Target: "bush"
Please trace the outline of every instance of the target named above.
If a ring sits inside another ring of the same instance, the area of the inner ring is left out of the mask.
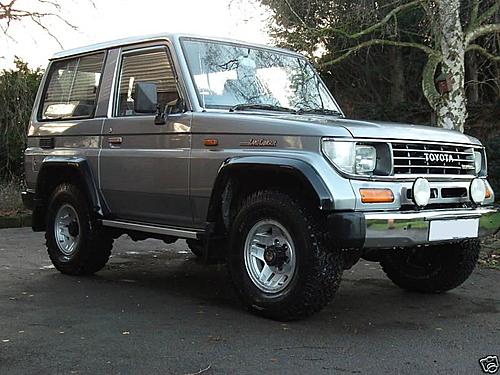
[[[500,140],[498,137],[484,143],[486,149],[488,160],[488,180],[492,186],[493,189],[496,194],[496,200],[498,201],[500,198]]]
[[[0,182],[0,216],[6,216],[18,213],[24,211],[21,196],[22,185],[16,182],[4,183]]]
[[[41,69],[31,70],[21,59],[15,58],[16,69],[0,71],[0,181],[20,180],[22,176],[23,153],[26,146],[26,133],[33,104],[42,75]]]

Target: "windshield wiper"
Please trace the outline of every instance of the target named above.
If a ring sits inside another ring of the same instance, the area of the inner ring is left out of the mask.
[[[300,109],[296,112],[299,114],[315,114],[334,115],[341,115],[341,112],[335,110],[323,108],[317,108],[313,109]]]
[[[276,111],[292,113],[298,112],[294,109],[275,105],[260,103],[262,104],[254,103],[255,104],[249,103],[244,103],[242,104],[238,104],[234,106],[229,109],[230,112],[246,110],[247,109],[259,109],[263,110]]]

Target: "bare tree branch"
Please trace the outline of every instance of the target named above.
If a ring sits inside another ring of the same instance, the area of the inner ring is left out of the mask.
[[[9,0],[7,1],[0,1],[0,30],[5,36],[13,40],[12,36],[9,35],[9,29],[14,22],[21,22],[25,20],[31,21],[51,37],[62,47],[61,43],[58,39],[50,30],[48,25],[45,21],[53,18],[65,24],[70,28],[77,31],[77,26],[70,22],[61,14],[62,8],[60,0],[36,0],[35,4],[37,4],[39,9],[44,9],[44,11],[36,10],[32,4],[30,7],[24,7],[19,3],[23,0]],[[95,9],[95,4],[93,0],[87,0]]]
[[[305,22],[298,14],[293,8],[288,0],[284,0],[286,4],[292,13],[301,23],[304,27],[309,28]]]
[[[476,28],[471,31],[467,32],[465,38],[465,46],[468,46],[471,42],[480,37],[491,33],[500,32],[500,23],[496,23],[498,24],[487,24]]]
[[[477,18],[477,24],[479,25],[491,18],[491,17],[495,15],[500,6],[500,1],[497,0],[492,6],[481,15]]]
[[[437,51],[433,49],[422,44],[410,42],[397,41],[381,39],[372,39],[361,43],[348,49],[345,53],[338,57],[334,59],[323,63],[319,65],[322,67],[332,65],[340,62],[348,57],[355,52],[367,47],[377,45],[386,45],[402,47],[411,48],[416,48],[421,50],[427,54],[432,55],[437,54]]]
[[[480,0],[473,0],[473,3],[470,18],[467,29],[470,31],[471,30],[474,28],[477,22],[477,19],[479,10]]]
[[[350,39],[357,39],[365,35],[369,34],[385,25],[392,19],[402,12],[417,7],[424,2],[422,0],[415,0],[408,3],[396,7],[389,12],[387,14],[382,20],[374,24],[363,30],[353,34],[349,34],[342,30],[333,28],[324,28],[319,30],[319,33],[323,35],[330,33],[335,33],[340,34]]]
[[[489,59],[496,62],[500,62],[500,57],[499,55],[495,55],[488,51],[486,49],[479,45],[476,44],[472,44],[467,47],[466,51],[476,51],[480,53]]]

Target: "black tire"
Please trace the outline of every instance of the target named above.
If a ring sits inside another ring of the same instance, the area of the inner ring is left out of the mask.
[[[254,313],[277,320],[286,321],[301,319],[309,316],[319,311],[332,300],[339,286],[343,270],[343,264],[340,251],[330,250],[326,245],[321,216],[294,197],[280,192],[265,190],[254,192],[243,201],[231,229],[231,246],[228,255],[228,264],[231,277],[237,292],[244,304]],[[286,288],[278,293],[269,294],[257,287],[251,279],[245,266],[244,251],[246,237],[252,227],[262,219],[270,219],[279,222],[290,234],[296,249],[296,267],[295,272]]]
[[[90,275],[102,269],[106,264],[110,256],[113,242],[113,238],[102,229],[90,212],[90,205],[83,193],[75,186],[71,184],[63,183],[54,190],[50,199],[47,217],[46,244],[49,256],[56,269],[65,274],[74,275]],[[55,224],[56,214],[63,205],[69,205],[74,208],[79,222],[79,226],[78,230],[79,239],[74,251],[69,255],[63,253],[59,247],[55,235]]]
[[[463,283],[472,273],[476,265],[479,256],[480,248],[480,241],[476,239],[461,242],[411,249],[399,250],[385,255],[381,262],[382,268],[392,282],[406,290],[426,293],[441,293],[455,288]]]
[[[195,240],[191,240],[187,239],[186,242],[188,246],[188,247],[193,254],[199,258],[202,258],[204,254],[204,252],[203,243],[199,241]]]

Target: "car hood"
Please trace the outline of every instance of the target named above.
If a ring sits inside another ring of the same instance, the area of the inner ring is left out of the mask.
[[[481,144],[476,138],[469,136],[457,131],[421,125],[375,121],[363,121],[347,119],[336,119],[335,123],[344,127],[356,138],[378,138],[389,139],[412,140],[418,140],[442,142],[458,143]]]
[[[471,144],[480,144],[480,142],[475,138],[456,131],[429,126],[377,121],[372,121],[356,120],[344,118],[339,118],[331,116],[319,116],[305,115],[297,116],[284,114],[278,116],[284,119],[293,117],[296,122],[300,116],[300,122],[317,125],[321,125],[323,135],[328,132],[328,127],[341,127],[345,129],[355,138],[366,138],[395,140],[441,142]],[[311,127],[311,129],[318,129],[318,127]]]

